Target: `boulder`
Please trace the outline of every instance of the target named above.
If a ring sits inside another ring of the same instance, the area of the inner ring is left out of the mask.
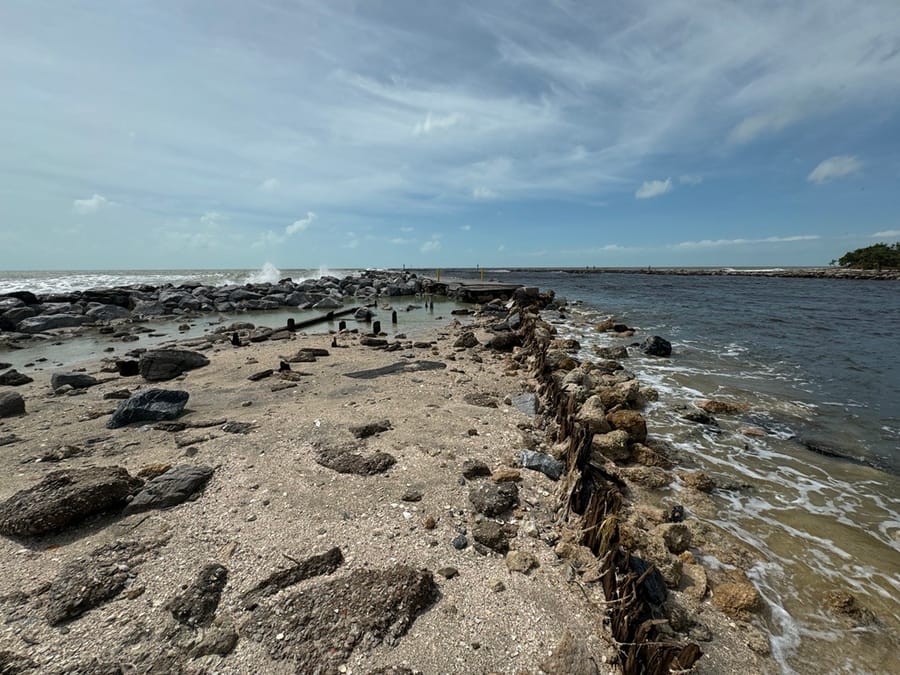
[[[663,357],[668,357],[671,355],[672,351],[671,343],[659,336],[651,336],[644,340],[640,347],[641,351],[647,355]]]
[[[510,352],[516,347],[522,345],[522,338],[517,333],[510,331],[505,331],[497,334],[487,342],[487,347],[497,351]]]
[[[472,331],[465,331],[458,337],[453,346],[456,348],[470,348],[479,345],[479,342]]]
[[[131,311],[124,307],[118,305],[108,304],[103,304],[88,309],[85,313],[86,316],[95,321],[109,321],[119,319],[131,318]]]
[[[1,317],[15,324],[24,319],[36,316],[38,312],[36,308],[25,306],[5,310],[5,312],[0,312]]]
[[[139,367],[141,375],[148,381],[159,381],[172,379],[184,372],[208,365],[210,361],[204,355],[194,351],[178,349],[149,350],[141,355]]]
[[[342,301],[329,296],[315,303],[312,308],[318,310],[330,310],[339,309],[344,306]]]
[[[25,403],[23,397],[19,394],[15,392],[0,392],[0,419],[17,415],[25,414]]]
[[[599,358],[607,360],[616,361],[626,358],[629,356],[626,346],[617,346],[611,347],[595,346],[594,351]]]
[[[354,318],[358,321],[369,321],[373,319],[375,315],[373,311],[366,307],[359,307],[354,314]]]
[[[0,386],[21,386],[33,382],[33,378],[14,369],[0,374]]]
[[[630,435],[624,430],[615,430],[604,434],[595,434],[592,440],[592,446],[591,451],[592,457],[591,461],[596,464],[601,466],[604,462],[604,458],[617,463],[624,463],[631,459]],[[603,457],[595,457],[595,453],[600,455]]]
[[[149,301],[140,301],[136,302],[132,314],[138,317],[144,317],[161,316],[172,312],[159,302],[147,300]]]
[[[731,580],[713,586],[713,604],[721,611],[733,619],[748,621],[753,613],[759,612],[763,606],[763,601],[758,591],[742,572],[733,572]]]
[[[136,422],[169,420],[177,418],[182,412],[189,397],[188,392],[177,390],[147,389],[136,393],[120,404],[107,423],[107,428],[114,429]]]
[[[56,390],[66,385],[70,386],[74,389],[85,389],[96,385],[100,382],[92,376],[85,373],[53,373],[51,377],[51,388]]]
[[[50,473],[35,486],[19,491],[0,505],[0,534],[11,536],[36,536],[61,531],[73,524],[91,515],[119,508],[141,487],[142,481],[129,475],[125,468],[114,466],[62,470]]]
[[[179,465],[173,468],[147,482],[141,490],[127,506],[124,512],[128,514],[174,506],[187,500],[202,489],[213,475],[213,469],[206,466]]]
[[[16,329],[20,332],[33,334],[61,328],[78,327],[89,321],[88,317],[77,314],[62,313],[62,314],[43,315],[26,318],[19,322]]]
[[[830,612],[840,617],[846,618],[854,626],[859,627],[869,625],[876,622],[876,618],[873,612],[869,609],[859,604],[857,598],[845,590],[841,589],[828,591],[825,595],[825,605]]]
[[[688,526],[683,523],[666,523],[658,527],[659,532],[669,552],[676,555],[688,550],[692,542],[692,533]]]
[[[598,393],[601,401],[606,408],[612,408],[616,406],[624,406],[629,407],[635,404],[639,401],[640,393],[640,387],[637,380],[630,379],[603,388]]]
[[[476,511],[490,517],[501,515],[518,505],[518,487],[515,482],[491,483],[482,484],[470,490],[469,499]]]
[[[330,448],[321,451],[315,461],[322,466],[343,474],[372,475],[385,472],[396,463],[396,458],[388,453],[379,452],[366,456],[353,452],[346,448]]]
[[[746,411],[750,408],[746,404],[717,400],[701,399],[695,403],[700,408],[705,411],[712,414],[738,414]]]
[[[638,411],[624,409],[612,412],[607,415],[607,420],[614,429],[622,430],[626,431],[632,440],[636,442],[643,443],[647,437],[647,427],[645,419]]]
[[[608,432],[611,428],[606,418],[606,410],[601,395],[593,395],[588,398],[577,412],[575,417],[576,421],[586,425],[590,433],[595,434],[600,434]]]

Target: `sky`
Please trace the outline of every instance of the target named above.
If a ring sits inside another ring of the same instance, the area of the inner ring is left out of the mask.
[[[126,2],[3,0],[0,4],[0,270],[202,268],[388,267],[755,266],[823,265],[857,247],[900,240],[900,4],[895,0],[631,0],[627,2],[365,0],[133,0]]]

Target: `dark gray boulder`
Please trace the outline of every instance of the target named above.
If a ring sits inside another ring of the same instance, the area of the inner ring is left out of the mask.
[[[0,419],[25,413],[25,405],[23,397],[19,394],[15,392],[0,392]]]
[[[664,357],[668,357],[671,355],[672,351],[671,343],[659,336],[651,336],[644,340],[640,348],[642,352],[648,355]]]
[[[194,351],[177,349],[149,350],[140,356],[140,373],[147,381],[159,381],[172,379],[184,372],[208,365],[210,361],[204,355]]]
[[[179,465],[173,468],[147,482],[141,490],[126,507],[124,513],[128,514],[174,506],[187,500],[195,494],[202,490],[213,474],[214,470],[206,466]]]
[[[129,475],[124,468],[115,466],[63,470],[51,472],[35,486],[19,491],[0,505],[0,533],[9,536],[37,536],[61,531],[91,515],[117,509],[141,487],[142,481]]]
[[[100,382],[92,376],[85,373],[54,373],[51,377],[51,388],[56,390],[66,385],[70,386],[74,389],[85,389],[96,385]]]
[[[29,306],[22,306],[10,309],[9,309],[2,313],[2,317],[14,323],[18,323],[20,321],[37,315],[38,313],[37,309]]]
[[[77,314],[62,314],[43,315],[26,318],[19,322],[16,329],[20,332],[33,334],[61,328],[78,327],[89,321],[89,317]]]
[[[114,429],[136,422],[169,420],[177,418],[182,412],[189,397],[188,392],[179,390],[148,389],[136,393],[120,404],[107,423],[107,428]]]
[[[469,494],[469,500],[477,512],[491,517],[503,514],[518,505],[518,486],[510,481],[502,483],[484,483],[472,489]]]
[[[520,452],[519,459],[522,467],[541,472],[553,481],[559,480],[565,469],[564,463],[547,454],[530,450],[524,450]]]
[[[0,374],[0,386],[21,386],[33,382],[33,378],[14,369]]]
[[[124,307],[117,305],[105,304],[107,305],[98,305],[86,310],[85,315],[95,321],[108,321],[127,318],[131,318],[131,311]]]
[[[178,622],[194,628],[202,626],[207,626],[212,622],[220,601],[222,592],[227,582],[228,573],[225,567],[217,563],[212,563],[203,567],[194,582],[183,591],[174,597],[166,604],[166,608]]]

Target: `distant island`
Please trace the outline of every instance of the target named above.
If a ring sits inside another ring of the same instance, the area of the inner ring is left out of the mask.
[[[836,264],[843,268],[854,268],[868,270],[874,269],[880,271],[884,269],[900,269],[900,241],[891,245],[880,243],[848,252],[836,261],[832,259],[831,264]]]

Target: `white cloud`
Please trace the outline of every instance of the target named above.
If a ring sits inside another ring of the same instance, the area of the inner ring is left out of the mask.
[[[672,182],[670,177],[665,180],[659,180],[645,181],[635,193],[636,199],[644,199],[653,198],[672,191]]]
[[[95,213],[101,209],[112,204],[111,202],[101,195],[95,193],[93,196],[87,199],[74,199],[72,208],[76,213],[84,215]]]
[[[460,123],[463,117],[456,113],[452,113],[445,116],[434,116],[430,111],[426,116],[425,120],[416,124],[413,131],[414,135],[426,135],[436,131],[448,129]]]
[[[428,253],[437,251],[441,248],[440,235],[432,235],[432,238],[425,242],[421,245],[420,250],[423,253]]]
[[[730,142],[741,144],[748,143],[761,136],[778,132],[799,119],[801,115],[796,112],[782,112],[757,114],[744,119],[732,129],[729,138]]]
[[[200,222],[204,225],[210,227],[216,226],[226,219],[224,215],[216,211],[206,211],[200,218]]]
[[[489,200],[497,198],[498,194],[494,191],[486,187],[482,186],[479,186],[473,189],[472,194],[473,198],[477,200]]]
[[[400,245],[408,245],[416,242],[415,240],[408,238],[400,237],[396,237],[389,240],[391,244]]]
[[[281,185],[280,181],[277,178],[271,177],[264,180],[257,188],[261,191],[271,193],[277,191]]]
[[[885,230],[873,233],[871,236],[873,238],[883,238],[900,237],[900,229],[892,229],[888,230]]]
[[[472,225],[466,224],[464,225],[463,225],[459,228],[463,231],[469,231],[472,229],[471,226]]]
[[[797,236],[788,236],[784,237],[774,236],[764,238],[752,239],[739,238],[735,239],[704,240],[694,241],[685,241],[670,246],[670,248],[681,249],[697,249],[755,244],[776,243],[785,243],[816,240],[820,239],[820,235],[799,235]]]
[[[856,156],[835,156],[824,160],[818,164],[808,176],[806,180],[819,184],[827,182],[833,179],[851,175],[860,171],[864,165]]]
[[[500,252],[504,252],[506,248],[505,244],[500,244],[499,246],[498,244],[497,251]]]
[[[703,181],[703,177],[699,175],[689,174],[685,174],[680,176],[679,177],[679,183],[692,186],[701,184]]]
[[[410,226],[404,226],[399,228],[401,232],[408,233],[409,233],[413,232],[415,228],[414,228]]]
[[[311,211],[307,213],[305,218],[296,220],[285,228],[285,234],[289,236],[296,234],[294,233],[305,231],[313,222],[316,218],[316,214]]]

